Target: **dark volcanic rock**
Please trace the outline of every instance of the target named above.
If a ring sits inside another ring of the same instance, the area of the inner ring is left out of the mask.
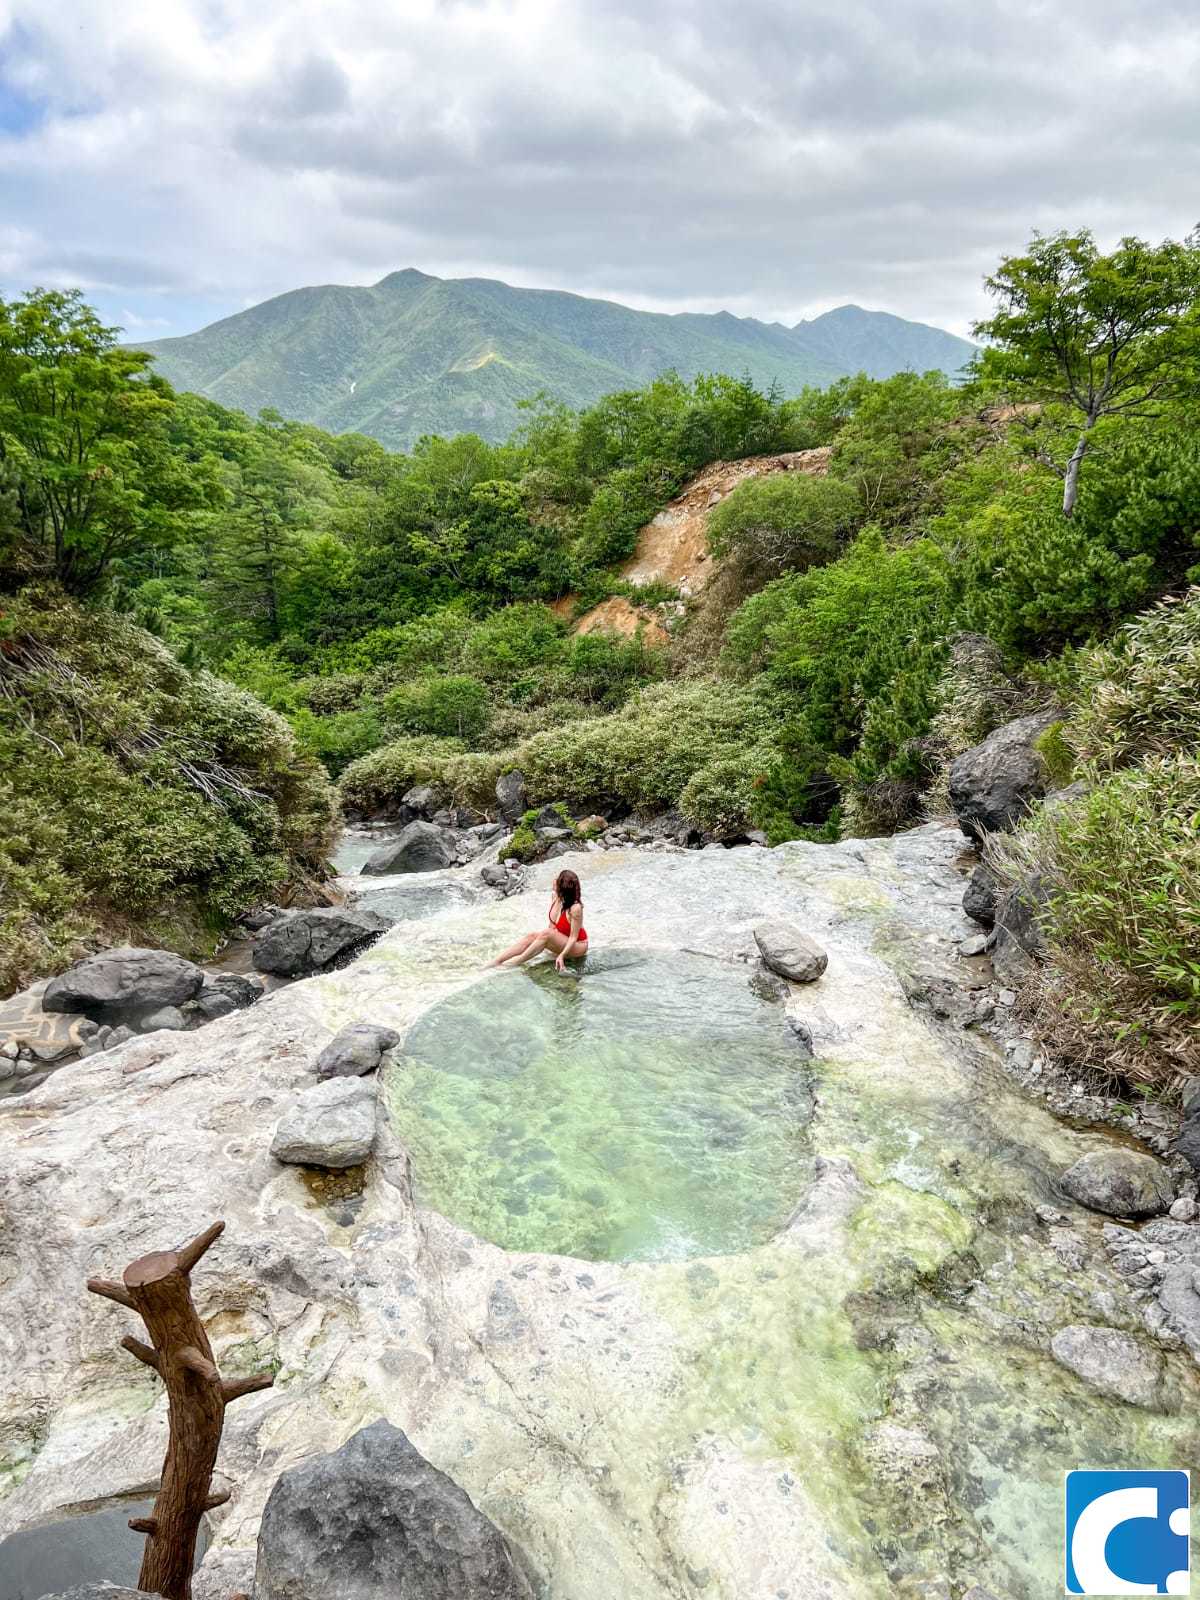
[[[264,992],[261,980],[231,973],[206,977],[204,985],[199,993],[184,1009],[191,1019],[198,1023],[210,1021],[252,1004],[260,998]]]
[[[1200,1175],[1200,1116],[1191,1116],[1186,1119],[1174,1145],[1175,1151],[1186,1159],[1195,1171]]]
[[[346,908],[318,908],[287,913],[264,931],[254,947],[253,962],[256,970],[288,977],[298,977],[324,971],[360,952],[391,925],[387,920],[373,912]]]
[[[412,787],[402,796],[402,805],[411,817],[429,819],[444,803],[444,794],[435,784],[425,784]]]
[[[1046,711],[1017,719],[994,731],[989,737],[954,760],[949,772],[949,797],[963,832],[979,844],[988,832],[1008,830],[1024,816],[1031,803],[1046,793],[1046,770],[1034,746],[1035,739],[1061,718],[1061,711]]]
[[[428,1463],[400,1430],[382,1419],[354,1435],[340,1450],[303,1463],[280,1476],[266,1504],[259,1534],[254,1600],[451,1600],[530,1600],[533,1591],[501,1534],[452,1480]]]
[[[384,1052],[400,1043],[400,1035],[388,1027],[367,1023],[358,1023],[343,1029],[326,1045],[317,1058],[316,1067],[320,1079],[349,1076],[361,1076],[376,1070]]]
[[[83,1014],[95,1021],[110,1023],[126,1022],[165,1006],[179,1006],[199,993],[206,977],[200,967],[169,951],[129,947],[118,947],[85,958],[63,974],[51,980],[42,997],[42,1009],[48,1012]]]
[[[984,862],[980,862],[972,872],[963,895],[962,903],[965,914],[985,927],[991,928],[994,923],[999,884],[991,868]]]
[[[497,780],[495,787],[496,798],[500,816],[509,823],[516,823],[527,808],[527,795],[524,777],[520,771],[515,770],[504,774]]]
[[[992,966],[1003,983],[1017,986],[1030,975],[1036,962],[1043,955],[1044,943],[1041,927],[1041,913],[1049,898],[1049,889],[1044,879],[1036,872],[1023,882],[998,894],[994,916],[994,940],[991,951]]]
[[[418,820],[408,824],[398,836],[370,856],[360,871],[367,875],[384,875],[438,870],[453,865],[457,855],[454,838],[443,828],[428,821]]]

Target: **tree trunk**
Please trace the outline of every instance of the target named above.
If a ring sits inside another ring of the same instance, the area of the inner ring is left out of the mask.
[[[1080,436],[1068,462],[1064,479],[1063,510],[1064,516],[1071,517],[1076,503],[1078,491],[1078,481],[1081,464],[1089,444],[1088,432],[1093,424],[1089,421],[1087,429]]]
[[[223,1382],[214,1363],[208,1339],[191,1299],[190,1271],[224,1229],[219,1221],[178,1252],[156,1252],[138,1259],[125,1268],[122,1284],[96,1279],[89,1280],[88,1289],[140,1313],[154,1348],[128,1335],[121,1343],[125,1349],[158,1372],[167,1387],[169,1410],[169,1440],[152,1517],[130,1520],[130,1527],[147,1535],[138,1588],[169,1600],[190,1600],[196,1540],[202,1515],[229,1497],[211,1494],[211,1477],[221,1438],[225,1405],[235,1397],[272,1385],[272,1376]]]

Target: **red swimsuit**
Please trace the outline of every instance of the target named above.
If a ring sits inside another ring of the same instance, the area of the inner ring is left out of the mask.
[[[571,934],[571,925],[568,913],[564,910],[558,919],[553,925],[559,933],[568,938]],[[580,944],[587,941],[587,932],[581,924],[577,934],[576,943]],[[551,912],[555,902],[552,901]]]

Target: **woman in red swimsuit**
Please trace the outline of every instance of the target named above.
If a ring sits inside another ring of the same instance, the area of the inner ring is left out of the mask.
[[[558,971],[563,971],[566,960],[578,960],[587,954],[588,937],[582,921],[581,881],[573,871],[562,870],[554,882],[554,897],[549,908],[548,925],[543,929],[529,932],[487,965],[494,967],[505,965],[519,966],[544,951],[553,951]]]

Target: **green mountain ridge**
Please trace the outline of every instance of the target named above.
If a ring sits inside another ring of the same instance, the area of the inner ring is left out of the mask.
[[[860,371],[879,378],[907,369],[958,372],[975,351],[973,345],[942,330],[849,305],[793,327],[720,313],[654,313],[559,291],[517,288],[491,279],[439,279],[410,268],[392,273],[370,287],[327,285],[290,291],[186,336],[139,344],[176,388],[197,392],[253,415],[267,407],[335,432],[360,431],[394,448],[408,448],[421,434],[472,431],[495,443],[509,436],[521,418],[518,403],[543,391],[575,408],[593,403],[607,393],[644,383],[672,368],[687,380],[707,371],[749,375],[761,388],[776,384],[789,394]]]

